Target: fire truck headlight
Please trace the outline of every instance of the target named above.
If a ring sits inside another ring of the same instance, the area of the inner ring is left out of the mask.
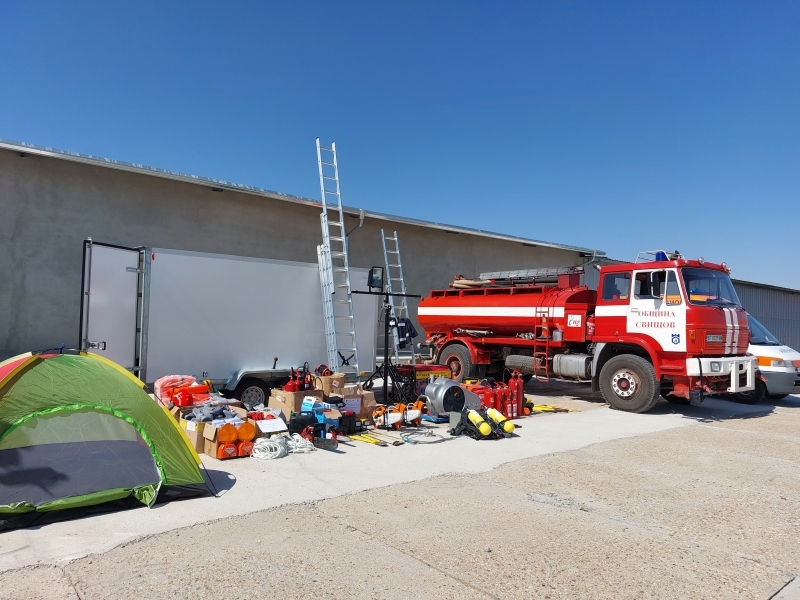
[[[713,361],[710,363],[711,371],[712,372],[717,373],[721,372],[721,363],[717,361]]]

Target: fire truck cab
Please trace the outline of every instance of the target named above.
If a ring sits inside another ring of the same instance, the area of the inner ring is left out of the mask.
[[[756,359],[746,354],[749,341],[747,314],[742,308],[725,264],[706,263],[703,259],[687,260],[677,253],[670,255],[658,250],[652,260],[627,264],[602,267],[594,316],[592,385],[615,407],[637,412],[650,409],[660,395],[671,401],[700,404],[705,395],[735,393],[754,389],[755,383]]]

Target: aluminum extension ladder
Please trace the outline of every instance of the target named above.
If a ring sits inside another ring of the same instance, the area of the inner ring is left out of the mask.
[[[335,142],[328,148],[321,147],[319,137],[316,143],[322,202],[321,223],[323,243],[317,247],[319,272],[320,276],[328,365],[332,371],[353,375],[357,381],[360,376],[353,304],[350,281],[346,234],[340,189],[338,167]],[[328,161],[323,160],[323,152],[333,157]],[[334,212],[334,220],[329,219],[329,208]],[[325,182],[333,182],[334,189],[329,189]]]
[[[406,297],[402,296],[395,298],[390,294],[395,293],[406,294],[397,232],[393,231],[393,237],[387,237],[381,228],[381,235],[383,248],[387,288],[392,313],[397,320],[409,318],[409,311]],[[397,328],[392,328],[392,335],[395,363],[414,364],[414,355],[413,342],[404,348],[400,348],[400,342]]]

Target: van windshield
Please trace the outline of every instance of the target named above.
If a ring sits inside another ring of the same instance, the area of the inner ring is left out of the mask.
[[[779,346],[783,344],[776,338],[758,321],[752,316],[748,315],[748,324],[750,332],[750,343],[754,345],[775,346]]]
[[[729,276],[725,273],[709,269],[699,268],[681,268],[685,289],[687,293],[689,302],[694,305],[707,306],[741,306],[740,302]]]

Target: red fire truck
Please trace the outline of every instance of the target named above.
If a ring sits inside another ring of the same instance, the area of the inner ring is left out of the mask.
[[[612,408],[639,413],[651,409],[661,395],[675,403],[699,405],[705,396],[747,391],[755,388],[756,358],[747,354],[749,335],[747,315],[740,305],[725,263],[715,265],[702,259],[688,260],[676,252],[653,251],[640,254],[635,263],[601,266],[598,292],[579,284],[583,267],[551,268],[481,274],[477,280],[456,280],[448,289],[432,291],[419,305],[418,319],[427,334],[422,346],[433,347],[438,364],[450,365],[456,379],[489,376],[499,378],[515,369],[544,380],[551,378],[591,382],[593,391],[600,391]]]

